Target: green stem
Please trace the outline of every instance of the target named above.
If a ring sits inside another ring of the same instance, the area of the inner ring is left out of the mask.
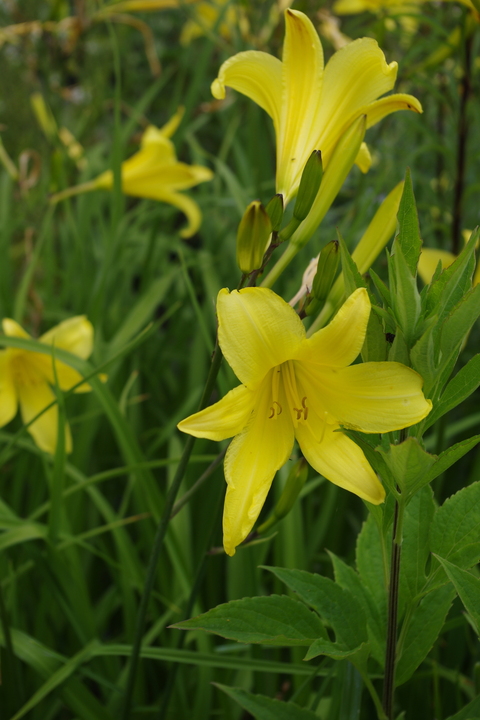
[[[55,194],[50,197],[50,203],[55,204],[63,200],[73,196],[98,189],[95,179],[78,185],[67,188]]]
[[[363,681],[369,692],[376,709],[378,717],[378,720],[388,720],[382,707],[382,704],[379,697],[377,692],[371,680],[366,672],[364,672],[359,668],[357,668],[362,676]]]
[[[144,589],[138,612],[134,640],[130,657],[130,665],[126,685],[123,705],[122,720],[128,720],[130,716],[131,705],[138,664],[148,605],[155,579],[158,561],[170,520],[176,497],[188,465],[195,441],[194,436],[188,436],[177,470],[166,498],[162,516],[159,522],[148,565]],[[223,356],[220,348],[217,342],[210,369],[200,404],[199,410],[204,409],[208,403],[215,384]]]
[[[395,684],[395,672],[397,641],[397,625],[401,548],[403,533],[403,523],[405,503],[401,496],[395,506],[391,560],[388,607],[387,629],[383,697],[383,710],[388,720],[393,720]]]
[[[271,288],[302,247],[297,244],[290,243],[286,248],[282,255],[261,283],[261,287]]]

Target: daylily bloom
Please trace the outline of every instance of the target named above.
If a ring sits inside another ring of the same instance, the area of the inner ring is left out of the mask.
[[[442,269],[449,267],[456,259],[455,255],[448,251],[430,248],[423,248],[420,255],[418,265],[418,273],[425,284],[429,284],[432,279],[439,262],[442,262]],[[477,265],[472,281],[474,286],[480,283],[480,261]],[[465,230],[463,234],[466,243],[469,239],[471,235],[471,230]]]
[[[19,403],[24,423],[28,423],[40,412],[56,399],[50,386],[55,385],[55,372],[59,387],[63,390],[68,390],[81,381],[82,377],[78,371],[62,362],[46,354],[14,348],[9,348],[0,351],[0,427],[5,426],[16,414]],[[93,348],[93,327],[85,316],[76,316],[62,322],[39,338],[39,342],[66,350],[79,357],[85,359],[89,357]],[[52,455],[55,451],[57,442],[58,414],[57,405],[53,405],[27,428],[38,447]],[[5,336],[31,339],[27,332],[14,320],[6,318],[1,322]],[[72,445],[70,430],[67,423],[65,430],[66,451],[71,453]],[[87,392],[92,388],[86,383],[82,383],[74,392]]]
[[[421,390],[423,379],[410,368],[395,362],[364,363],[350,366],[360,352],[364,339],[370,311],[370,303],[366,289],[359,289],[349,297],[330,324],[307,339],[303,324],[292,307],[267,288],[248,288],[238,291],[220,290],[217,301],[219,343],[224,355],[242,384],[232,390],[216,404],[191,416],[179,423],[179,429],[194,436],[219,441],[236,435],[228,449],[225,460],[225,475],[228,487],[225,501],[223,525],[225,552],[234,555],[236,546],[246,538],[258,517],[275,474],[290,457],[295,437],[305,457],[312,467],[332,482],[377,505],[384,500],[384,489],[360,448],[340,430],[341,425],[370,433],[381,433],[406,427],[422,420],[431,409],[431,402],[425,399]]]
[[[422,112],[421,104],[412,95],[396,94],[380,99],[376,99],[393,88],[397,72],[397,62],[387,64],[383,53],[372,38],[363,38],[350,43],[334,54],[324,69],[323,51],[319,37],[311,21],[301,12],[287,8],[285,12],[286,32],[282,61],[267,53],[255,51],[240,52],[224,62],[212,87],[212,94],[219,99],[225,97],[225,86],[230,87],[248,96],[267,112],[273,120],[277,143],[277,162],[276,193],[283,193],[286,203],[296,195],[305,164],[313,150],[321,150],[324,168],[327,167],[334,148],[347,129],[360,117],[366,116],[367,128],[396,110],[406,109]],[[355,160],[364,173],[370,167],[370,158],[367,147],[363,144]]]
[[[173,144],[169,139],[178,127],[183,114],[182,110],[176,113],[165,126],[160,129],[152,125],[148,126],[142,137],[140,151],[121,164],[122,191],[128,195],[162,201],[177,207],[184,212],[188,220],[188,226],[180,232],[182,237],[189,237],[197,231],[201,222],[201,212],[196,202],[178,191],[183,190],[212,179],[213,173],[209,168],[197,165],[188,165],[177,160]],[[113,171],[107,170],[94,180],[61,192],[51,198],[52,203],[73,195],[99,189],[112,190],[114,182]]]

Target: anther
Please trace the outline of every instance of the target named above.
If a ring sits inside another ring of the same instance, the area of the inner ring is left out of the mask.
[[[271,410],[271,414],[269,415],[269,419],[271,419],[273,418],[275,414],[275,410],[274,406],[276,405],[278,407],[277,411],[277,415],[279,415],[282,413],[283,409],[281,405],[276,401],[273,401],[273,404],[270,409]]]

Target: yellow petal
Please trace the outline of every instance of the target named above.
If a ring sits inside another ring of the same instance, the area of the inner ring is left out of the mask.
[[[361,110],[367,117],[367,128],[371,127],[388,115],[399,110],[410,110],[419,113],[423,113],[422,107],[419,101],[411,95],[407,94],[393,94],[368,105],[364,106]]]
[[[164,188],[152,187],[152,194],[146,197],[164,202],[178,208],[184,213],[188,221],[188,225],[179,232],[180,236],[186,238],[190,237],[196,233],[201,225],[202,215],[198,204],[186,194],[175,192],[171,192]]]
[[[282,62],[268,53],[256,51],[245,51],[237,54],[225,61],[220,68],[217,79],[212,83],[211,90],[214,97],[222,100],[225,96],[225,87],[228,86],[249,97],[272,117],[276,131],[278,131],[280,124],[282,74]]]
[[[160,133],[165,137],[169,138],[173,136],[181,122],[183,118],[185,110],[184,106],[180,106],[177,111],[161,129],[160,128]]]
[[[333,6],[333,12],[338,15],[347,14],[354,14],[362,12],[366,10],[370,9],[371,3],[364,0],[337,0]]]
[[[228,486],[225,501],[223,521],[224,547],[227,554],[234,555],[236,546],[246,538],[253,526],[261,510],[275,474],[285,463],[290,455],[294,441],[293,428],[289,413],[284,412],[269,419],[271,402],[271,372],[258,390],[256,404],[247,427],[233,440],[228,449],[225,460],[225,476]],[[286,406],[286,400],[280,395],[280,402]]]
[[[384,433],[413,425],[423,419],[430,411],[432,407],[431,401],[425,399],[422,390],[423,380],[420,375],[413,370],[399,363],[393,362],[369,362],[339,369],[325,368],[310,371],[306,366],[305,371],[309,373],[311,386],[320,397],[326,411],[343,425],[368,433]]]
[[[320,418],[313,419],[312,412],[312,420],[307,423],[300,423],[296,430],[295,434],[305,458],[313,468],[333,483],[355,494],[373,504],[382,503],[385,497],[385,491],[362,451],[356,444],[340,431],[338,425],[323,423],[323,429],[320,433],[322,422]]]
[[[144,171],[141,175],[127,176],[123,179],[122,188],[124,193],[133,196],[157,199],[158,194],[165,190],[170,191],[176,191],[190,188],[202,182],[208,181],[213,178],[213,173],[208,167],[175,162],[161,167],[157,166]]]
[[[270,369],[294,357],[299,350],[305,338],[305,329],[296,312],[284,300],[267,288],[246,288],[240,291],[229,292],[225,289],[220,291],[217,298],[217,310],[219,326],[219,340],[224,356],[242,383],[248,387],[254,387],[260,383]]]
[[[277,193],[284,193],[286,203],[296,193],[306,161],[314,150],[322,149],[318,144],[318,117],[320,110],[320,98],[323,70],[323,51],[319,37],[312,23],[304,13],[290,9],[285,11],[286,33],[283,51],[282,76],[283,90],[280,126],[277,135]]]
[[[318,127],[322,129],[320,148],[326,163],[337,140],[356,117],[368,113],[366,109],[379,97],[393,88],[397,72],[397,62],[387,64],[383,53],[376,41],[370,38],[363,38],[354,41],[342,48],[332,56],[325,68],[320,111],[317,119]]]
[[[370,152],[366,143],[362,142],[360,149],[355,160],[355,164],[358,166],[362,173],[367,173],[371,166],[372,158]]]
[[[328,366],[340,368],[351,364],[358,355],[363,345],[370,312],[370,301],[366,289],[362,288],[356,290],[345,302],[328,326],[319,330],[302,345],[301,351],[297,356],[298,360],[307,362],[313,366]]]
[[[56,358],[55,361],[56,381],[53,366],[53,357],[37,353],[29,353],[24,358],[23,362],[28,364],[33,372],[43,377],[50,385],[54,386],[57,380],[60,388],[64,391],[69,390],[83,380],[83,376],[76,370],[70,366],[62,362]],[[91,391],[91,386],[87,383],[83,383],[74,391],[77,393],[82,393]]]
[[[36,382],[31,382],[27,384],[21,384],[18,389],[21,412],[25,425],[56,398],[45,381],[38,377]],[[58,427],[58,407],[54,405],[42,415],[28,429],[38,447],[48,453],[54,454],[56,448]],[[70,431],[67,424],[65,430],[66,435],[65,440],[67,453],[71,452],[72,446]]]
[[[219,401],[213,405],[182,420],[177,426],[179,430],[198,438],[205,438],[216,441],[220,441],[237,435],[245,428],[255,403],[255,393],[240,385],[229,392]]]
[[[8,318],[4,318],[2,321],[2,326],[4,334],[8,337],[27,338],[31,339],[31,337],[17,322],[12,319]]]
[[[447,251],[427,248],[423,248],[418,263],[418,272],[424,283],[429,284],[434,274],[439,262],[441,262],[443,270],[444,269],[453,263],[456,258],[456,256]]]
[[[85,315],[73,317],[63,321],[40,337],[40,342],[50,345],[54,344],[55,347],[63,349],[83,359],[87,359],[91,355],[93,348],[93,340],[94,330],[92,325]]]
[[[6,351],[0,351],[0,427],[2,427],[10,421],[16,415],[17,409],[17,395],[11,371],[10,359]]]

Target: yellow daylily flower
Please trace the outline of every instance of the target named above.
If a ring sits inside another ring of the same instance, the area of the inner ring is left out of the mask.
[[[283,193],[286,203],[296,195],[305,163],[313,150],[321,150],[324,167],[327,167],[336,144],[349,127],[360,117],[366,116],[367,127],[374,125],[387,115],[398,110],[406,109],[422,112],[421,104],[411,95],[397,94],[377,99],[394,87],[397,71],[397,62],[386,63],[384,55],[375,40],[368,37],[353,41],[335,53],[324,68],[323,51],[319,37],[311,21],[301,12],[287,8],[285,12],[286,32],[282,61],[267,53],[256,51],[239,52],[222,64],[217,78],[212,85],[212,94],[219,99],[224,98],[226,85],[248,96],[267,112],[273,120],[277,142],[277,162],[276,193]],[[370,156],[363,145],[355,161],[365,173],[370,166]]]
[[[179,233],[183,237],[191,237],[198,229],[201,222],[201,212],[196,202],[186,195],[177,191],[190,188],[198,184],[212,179],[213,173],[209,168],[197,165],[188,165],[177,160],[174,146],[170,139],[180,123],[183,114],[183,109],[175,114],[165,126],[160,129],[152,125],[148,126],[142,137],[140,150],[121,165],[122,191],[128,195],[156,200],[170,204],[180,209],[188,218],[188,225]],[[52,203],[73,195],[99,189],[112,190],[114,182],[113,171],[107,170],[94,180],[61,192],[51,198]]]
[[[341,425],[370,433],[381,433],[409,426],[422,420],[431,409],[431,403],[422,394],[422,378],[409,368],[394,361],[351,365],[360,352],[364,339],[370,311],[370,303],[366,289],[359,289],[349,297],[330,324],[307,339],[304,326],[293,308],[271,290],[264,288],[247,288],[239,291],[220,290],[217,300],[219,342],[225,357],[242,384],[232,390],[216,404],[191,416],[179,423],[179,430],[194,436],[218,441],[235,436],[228,449],[225,460],[225,475],[228,487],[225,500],[223,526],[225,551],[233,556],[236,547],[247,537],[261,510],[275,474],[290,457],[295,437],[305,457],[312,467],[332,482],[376,505],[384,500],[384,489],[360,448],[339,429]]]
[[[456,256],[452,253],[444,250],[428,248],[423,248],[421,252],[418,264],[418,273],[425,284],[429,284],[432,279],[439,262],[442,262],[442,270],[448,267],[456,260]],[[477,265],[472,281],[474,287],[480,282],[480,261]],[[465,242],[467,242],[472,232],[468,230],[463,233]]]
[[[19,404],[24,424],[28,423],[40,412],[54,400],[55,396],[50,386],[55,384],[55,376],[52,357],[45,354],[13,348],[9,348],[0,351],[0,427],[6,425],[16,415]],[[66,350],[86,360],[93,350],[93,327],[85,316],[76,316],[62,322],[39,338],[39,342]],[[53,405],[27,428],[38,447],[52,455],[55,451],[57,442],[58,412],[57,405]],[[55,369],[59,387],[63,390],[68,390],[81,381],[82,377],[79,372],[55,358]],[[27,332],[14,320],[6,318],[1,322],[5,336],[31,339]],[[70,430],[67,423],[65,430],[66,451],[71,453],[72,445]],[[92,388],[85,382],[77,388],[74,392],[87,392]]]

